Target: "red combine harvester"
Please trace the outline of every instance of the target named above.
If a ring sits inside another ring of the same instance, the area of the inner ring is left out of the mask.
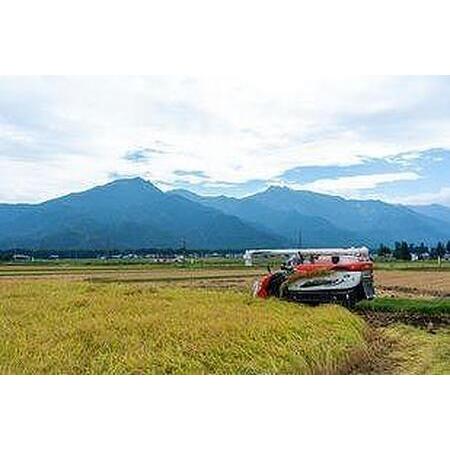
[[[246,265],[251,266],[255,257],[288,257],[287,262],[282,264],[280,270],[272,273],[269,267],[269,273],[256,282],[254,288],[254,295],[263,298],[273,296],[308,303],[338,303],[351,307],[359,301],[366,299],[373,299],[375,295],[373,284],[373,264],[367,248],[334,249],[300,249],[278,250],[249,250],[245,252],[244,258]]]

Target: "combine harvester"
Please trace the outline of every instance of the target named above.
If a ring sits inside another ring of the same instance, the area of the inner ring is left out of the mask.
[[[278,271],[272,273],[269,266],[269,273],[256,282],[254,288],[254,295],[263,298],[273,296],[308,303],[338,303],[351,307],[359,301],[366,299],[373,299],[375,295],[373,284],[373,264],[367,248],[334,249],[247,250],[244,255],[245,265],[252,266],[254,257],[281,257],[288,258]]]

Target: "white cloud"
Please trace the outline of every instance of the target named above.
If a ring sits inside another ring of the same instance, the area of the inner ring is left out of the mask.
[[[408,181],[420,179],[420,176],[413,172],[395,172],[393,173],[388,173],[368,175],[348,176],[336,178],[320,179],[313,182],[301,185],[302,184],[290,184],[289,187],[297,189],[313,191],[328,194],[335,194],[347,196],[352,195],[357,195],[358,191],[372,189],[382,184],[391,183],[401,181]]]
[[[200,171],[215,181],[227,183],[243,183],[254,179],[268,180],[275,179],[292,167],[311,165],[353,165],[368,157],[386,158],[410,150],[418,151],[435,146],[450,146],[450,109],[443,111],[450,83],[440,78],[378,78],[329,80],[259,79],[244,81],[225,79],[185,79],[145,77],[99,77],[21,78],[0,79],[0,201],[40,200],[108,181],[108,174],[140,175],[152,180],[161,180],[171,186],[183,179],[176,171]],[[153,148],[164,152],[154,152],[145,160],[131,162],[124,157],[136,148]],[[200,177],[191,177],[187,181],[200,184],[205,181]]]
[[[416,205],[425,205],[435,203],[450,206],[450,187],[442,187],[442,188],[435,192],[422,193],[418,193],[413,195],[398,197],[393,200],[397,203]]]

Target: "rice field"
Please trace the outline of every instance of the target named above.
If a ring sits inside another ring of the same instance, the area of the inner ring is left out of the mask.
[[[333,305],[312,308],[274,300],[266,301],[256,300],[243,293],[116,283],[96,284],[89,282],[16,280],[0,282],[0,372],[4,374],[300,374],[339,373],[345,371],[354,355],[364,353],[367,349],[364,321],[343,308]]]
[[[385,373],[405,375],[414,374],[443,375],[450,375],[450,328],[441,328],[432,333],[427,332],[420,328],[401,324],[395,324],[387,327],[383,329],[384,341],[392,344],[386,356],[388,369]]]
[[[209,266],[202,268],[142,265],[138,264],[119,265],[59,264],[52,265],[0,265],[0,374],[320,374],[373,373],[450,374],[450,357],[449,300],[444,298],[450,286],[450,272],[395,270],[378,270],[375,275],[378,290],[383,296],[369,305],[361,304],[362,315],[336,305],[311,307],[283,301],[254,299],[249,294],[252,283],[265,269],[259,268]],[[398,317],[411,314],[425,317],[426,321],[415,326],[398,323]],[[428,330],[426,324],[437,315],[446,316],[439,326]],[[389,321],[370,321],[367,312],[387,316]]]
[[[130,282],[175,283],[181,287],[216,287],[221,289],[231,287],[245,291],[249,290],[253,281],[267,270],[265,267],[246,267],[236,262],[207,263],[200,262],[195,264],[175,265],[171,264],[115,263],[100,263],[96,261],[82,262],[61,261],[56,263],[6,264],[0,264],[0,280],[17,279],[61,279],[100,282]],[[389,263],[389,270],[383,265],[377,264],[375,272],[375,280],[378,293],[382,296],[389,296],[402,298],[433,297],[450,297],[450,272],[444,268],[436,271],[436,263],[430,263],[421,270],[424,263],[420,262],[412,263]]]

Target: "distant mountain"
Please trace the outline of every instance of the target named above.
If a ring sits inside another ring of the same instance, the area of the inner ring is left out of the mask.
[[[120,180],[79,193],[72,194],[36,205],[22,204],[0,204],[0,249],[18,248],[68,250],[159,248],[178,248],[184,240],[189,249],[233,249],[294,246],[301,240],[303,245],[312,247],[329,246],[367,245],[373,247],[381,243],[391,244],[397,240],[431,243],[450,239],[450,209],[439,205],[409,207],[376,201],[349,200],[338,197],[277,187],[272,187],[263,192],[240,199],[223,196],[207,197],[181,190],[164,193],[151,183],[140,178]]]
[[[300,240],[302,244],[313,247],[326,246],[356,245],[361,243],[358,235],[336,225],[322,217],[303,214],[297,211],[295,207],[279,204],[273,204],[271,200],[276,191],[272,188],[264,193],[240,199],[222,196],[214,197],[202,197],[185,190],[174,190],[171,194],[185,197],[209,207],[215,208],[227,214],[234,215],[242,220],[264,229],[268,232],[275,233],[282,235],[290,246],[298,245]]]
[[[376,246],[381,242],[391,244],[397,240],[407,240],[411,242],[425,242],[432,243],[438,240],[447,240],[450,236],[450,225],[438,215],[434,217],[424,214],[402,205],[395,205],[373,200],[350,200],[335,196],[325,195],[307,191],[298,191],[283,187],[272,187],[265,191],[242,199],[223,197],[203,197],[180,190],[172,191],[173,195],[183,196],[202,204],[236,216],[242,219],[264,227],[269,231],[280,233],[293,243],[301,230],[303,245],[307,246],[350,245],[361,245]]]
[[[76,194],[72,194],[36,205],[0,205],[0,248],[69,249],[148,248],[157,248],[180,247],[184,239],[189,248],[208,249],[237,249],[249,247],[280,246],[286,244],[283,238],[246,223],[238,218],[182,197],[163,193],[151,183],[139,178],[120,180]]]
[[[431,204],[429,205],[408,205],[408,208],[418,213],[434,219],[446,222],[450,224],[450,208],[437,204]]]

